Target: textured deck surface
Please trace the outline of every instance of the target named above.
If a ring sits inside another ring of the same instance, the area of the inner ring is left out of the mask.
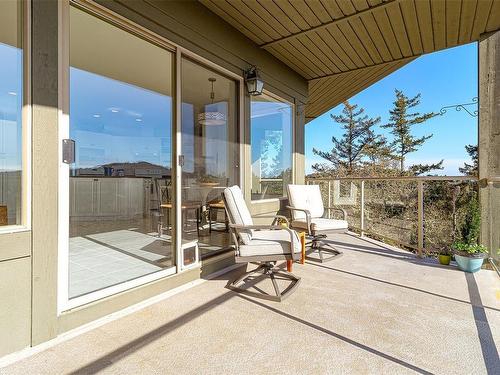
[[[68,373],[151,374],[243,374],[280,373],[284,374],[383,373],[454,373],[471,374],[500,373],[497,346],[500,341],[500,282],[495,272],[483,270],[476,274],[465,274],[453,267],[443,267],[430,260],[423,261],[406,252],[384,247],[349,235],[336,235],[330,239],[344,252],[344,256],[331,262],[320,264],[311,261],[304,265],[294,264],[294,273],[302,278],[299,289],[281,304],[234,293],[225,288],[227,281],[237,276],[239,269],[209,281],[127,316],[83,334],[0,370],[1,374],[64,374]],[[264,280],[258,285],[264,289],[268,288]]]

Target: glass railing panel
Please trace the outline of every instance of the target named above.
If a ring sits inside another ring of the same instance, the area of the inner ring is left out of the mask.
[[[417,181],[393,180],[371,180],[365,182],[365,229],[372,236],[380,238],[387,242],[392,242],[397,245],[401,245],[412,249],[416,249],[418,244],[417,233],[418,215],[417,202],[418,196]]]
[[[456,240],[460,239],[460,229],[462,228],[467,210],[474,195],[477,195],[477,182],[472,180],[437,181],[431,180],[424,182],[424,247],[428,253],[438,253],[445,249],[449,250],[452,243]]]

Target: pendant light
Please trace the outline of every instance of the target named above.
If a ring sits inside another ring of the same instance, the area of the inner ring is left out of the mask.
[[[227,119],[225,114],[219,111],[213,111],[211,107],[214,107],[214,100],[215,96],[214,91],[214,84],[217,79],[212,77],[207,80],[211,83],[211,90],[210,94],[211,104],[205,106],[205,110],[198,114],[198,123],[201,125],[211,126],[216,125],[222,125],[226,124]]]

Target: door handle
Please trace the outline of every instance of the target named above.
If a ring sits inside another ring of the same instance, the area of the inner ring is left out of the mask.
[[[63,139],[62,142],[62,158],[63,162],[67,164],[71,164],[75,162],[75,141],[71,139]]]

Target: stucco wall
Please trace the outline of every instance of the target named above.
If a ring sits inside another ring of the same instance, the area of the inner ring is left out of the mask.
[[[500,259],[498,252],[500,248],[500,183],[498,179],[500,175],[500,70],[500,30],[482,37],[479,44],[479,160],[480,195],[481,213],[481,242],[488,247],[490,254],[498,263]]]

